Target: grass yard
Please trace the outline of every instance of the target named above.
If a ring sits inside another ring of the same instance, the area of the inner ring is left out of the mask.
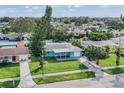
[[[5,66],[0,66],[0,79],[3,78],[7,78],[20,76],[20,73],[19,64],[9,64]]]
[[[14,85],[13,86],[13,81],[0,82],[0,88],[16,88],[18,86],[19,82],[19,80],[15,80],[17,81],[14,81]]]
[[[65,81],[71,80],[80,79],[88,78],[95,77],[95,74],[93,72],[89,71],[85,72],[83,72],[71,74],[65,75],[53,76],[45,77],[44,81],[43,79],[42,81],[41,78],[35,78],[34,81],[38,84],[44,84],[56,82]]]
[[[116,62],[116,56],[117,55],[113,54],[108,55],[111,56],[105,59],[100,60],[100,66],[104,67],[107,66],[115,66],[116,65],[115,60]],[[120,60],[120,65],[124,65],[124,57],[121,57]]]
[[[109,74],[119,74],[124,73],[124,67],[120,67],[116,68],[104,70],[103,71]]]
[[[62,72],[66,71],[79,70],[80,68],[79,69],[80,62],[77,60],[64,61],[58,62],[54,59],[47,59],[45,60],[49,63],[45,64],[44,72],[47,73],[49,73]],[[39,62],[37,61],[33,61],[29,63],[29,65],[31,72],[33,75],[36,74],[41,74],[42,72],[42,71],[39,67]],[[83,67],[85,68],[84,64]]]

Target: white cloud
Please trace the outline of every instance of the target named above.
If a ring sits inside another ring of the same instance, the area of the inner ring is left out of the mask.
[[[75,8],[79,8],[81,6],[79,5],[74,5]]]
[[[9,10],[10,13],[14,13],[16,11],[14,10]]]
[[[0,10],[1,15],[2,13],[6,13],[6,10]]]
[[[24,8],[28,9],[32,7],[29,6],[24,6]]]
[[[99,7],[105,8],[109,7],[109,5],[102,5]]]
[[[30,12],[34,11],[31,9],[26,10],[29,12]]]
[[[32,7],[32,9],[39,9],[41,7],[37,6],[33,6],[35,7]]]
[[[73,9],[69,9],[69,11],[73,11]]]
[[[73,11],[73,6],[69,5],[68,8],[69,11]]]
[[[0,12],[7,13],[14,13],[16,9],[17,8],[6,8],[2,11]]]

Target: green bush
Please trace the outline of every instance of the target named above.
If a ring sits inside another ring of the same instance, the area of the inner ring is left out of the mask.
[[[122,57],[124,57],[124,54],[121,54]]]
[[[88,36],[89,39],[95,41],[107,40],[113,37],[113,34],[109,31],[95,30],[97,31],[92,31]]]
[[[79,63],[79,67],[82,71],[82,69],[88,69],[85,65],[81,63],[80,65]]]
[[[9,63],[10,62],[6,59],[4,59],[3,61],[2,59],[1,65],[8,65]]]

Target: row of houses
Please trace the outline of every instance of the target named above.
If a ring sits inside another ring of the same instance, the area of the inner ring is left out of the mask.
[[[0,40],[19,40],[20,35],[18,34],[0,34]],[[22,39],[24,40],[24,36]]]
[[[45,57],[49,57],[56,58],[56,60],[60,61],[62,60],[66,60],[75,59],[79,58],[83,56],[83,52],[82,49],[79,48],[70,44],[71,43],[62,42],[64,43],[46,43],[45,47],[46,51],[45,55],[43,56]],[[8,59],[9,62],[16,63],[22,61],[28,60],[30,58],[30,54],[28,49],[29,48],[25,47],[25,43],[23,42],[16,42],[18,43],[14,43],[10,44],[10,42],[7,46],[7,44],[5,45],[4,43],[4,46],[0,45],[1,46],[3,46],[0,49],[0,62],[2,62],[2,60],[7,59]]]
[[[67,31],[70,33],[71,32],[76,36],[81,36],[79,35],[86,36],[88,32],[89,35],[91,31],[92,30],[83,29],[77,29],[73,31]],[[124,36],[124,30],[118,31],[119,30],[114,30],[112,31],[111,31],[115,37]]]
[[[88,40],[86,41],[82,41],[82,46],[86,47],[89,46],[93,46],[91,45],[99,47],[107,46],[112,47],[120,46],[124,47],[124,37],[116,37],[118,38],[113,38],[109,40],[95,41]]]

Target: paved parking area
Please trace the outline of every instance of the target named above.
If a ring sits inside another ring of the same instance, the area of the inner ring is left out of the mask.
[[[101,78],[93,78],[85,79],[75,80],[60,82],[48,84],[39,85],[38,87],[41,88],[124,88],[124,76],[120,77],[121,76],[110,75],[109,76],[105,76]]]

